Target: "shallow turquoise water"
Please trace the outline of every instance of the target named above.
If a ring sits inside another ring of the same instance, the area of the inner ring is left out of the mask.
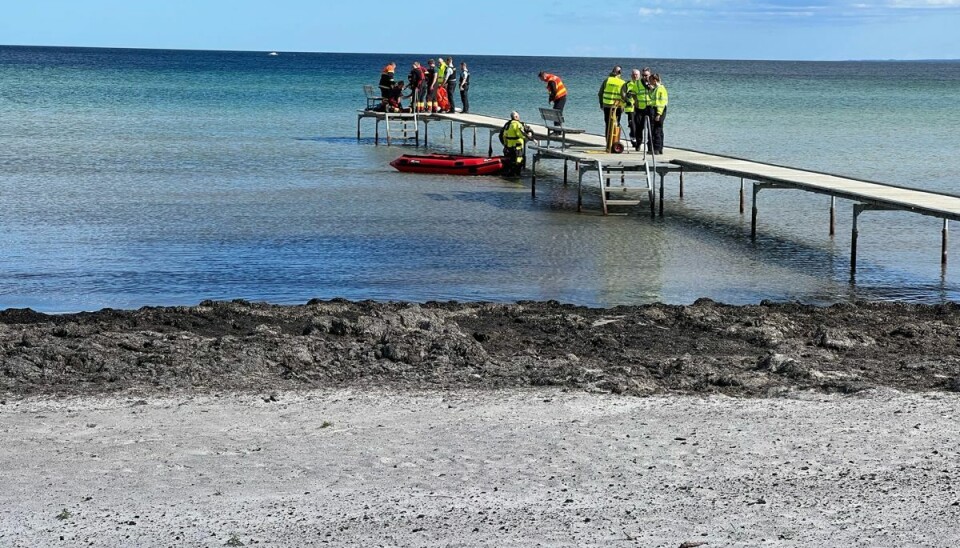
[[[730,303],[754,303],[764,299],[825,303],[861,298],[937,302],[958,299],[958,265],[940,271],[940,220],[902,213],[870,212],[861,217],[859,270],[855,285],[849,279],[850,203],[840,201],[837,237],[827,235],[829,198],[792,191],[762,191],[759,239],[749,240],[749,218],[738,215],[738,180],[702,174],[687,175],[684,200],[678,198],[676,176],[667,177],[666,217],[652,221],[643,209],[618,218],[576,213],[576,189],[561,185],[561,166],[548,164],[534,200],[527,185],[499,179],[398,174],[387,163],[410,147],[373,146],[371,122],[357,142],[355,110],[363,106],[361,84],[375,83],[381,66],[392,59],[404,66],[425,56],[210,52],[0,47],[0,228],[4,236],[0,266],[0,306],[56,311],[194,303],[207,298],[299,303],[316,296],[424,301],[549,299],[598,306],[652,302],[687,303],[703,296]],[[473,76],[470,107],[476,112],[504,117],[513,108],[532,121],[547,97],[535,73],[543,69],[562,75],[570,91],[567,113],[570,123],[600,133],[602,120],[595,100],[600,81],[615,61],[627,67],[650,65],[663,75],[671,96],[666,143],[953,193],[960,178],[960,63],[826,63],[487,57],[467,57]],[[460,149],[431,127],[432,150]],[[599,197],[588,193],[586,206],[595,212]]]

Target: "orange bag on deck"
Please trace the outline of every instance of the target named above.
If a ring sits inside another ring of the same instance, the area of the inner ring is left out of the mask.
[[[445,88],[441,86],[437,90],[437,106],[441,112],[446,112],[450,111],[451,106]]]

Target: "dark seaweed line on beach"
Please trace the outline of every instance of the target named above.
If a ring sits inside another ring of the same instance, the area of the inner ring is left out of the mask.
[[[550,302],[492,303],[385,303],[334,299],[295,306],[206,301],[195,307],[147,307],[132,311],[105,310],[91,313],[47,315],[24,309],[0,310],[0,390],[12,397],[45,394],[235,390],[248,391],[345,387],[385,387],[403,389],[465,388],[490,389],[542,386],[635,395],[670,393],[723,394],[746,397],[779,395],[795,390],[852,393],[875,387],[915,391],[960,391],[960,307],[954,304],[855,303],[821,307],[796,304],[724,305],[703,299],[689,306],[651,305],[595,309]]]

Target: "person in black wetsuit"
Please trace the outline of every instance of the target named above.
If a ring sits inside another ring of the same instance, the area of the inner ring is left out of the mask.
[[[414,61],[410,72],[408,75],[408,86],[411,91],[411,102],[410,106],[412,111],[419,111],[423,110],[424,102],[425,98],[423,89],[424,75],[419,62]]]

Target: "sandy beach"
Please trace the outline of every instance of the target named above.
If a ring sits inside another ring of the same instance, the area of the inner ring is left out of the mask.
[[[960,540],[960,494],[956,487],[960,458],[960,396],[875,390],[851,396],[803,393],[791,397],[752,399],[711,396],[632,397],[543,389],[524,390],[403,392],[342,390],[280,393],[275,398],[246,395],[29,399],[0,407],[4,442],[0,455],[0,544],[7,546],[208,546],[239,545],[308,546],[676,546],[705,541],[711,546],[951,546]]]
[[[349,302],[337,300],[290,307],[239,302],[54,316],[13,309],[0,312],[0,433],[0,545],[197,546],[275,545],[410,546],[692,546],[705,541],[709,546],[950,545],[959,541],[960,495],[956,488],[960,452],[959,313],[955,305],[851,304],[822,308],[779,303],[735,308],[704,300],[692,306],[653,305],[600,310],[549,303],[494,304]]]

